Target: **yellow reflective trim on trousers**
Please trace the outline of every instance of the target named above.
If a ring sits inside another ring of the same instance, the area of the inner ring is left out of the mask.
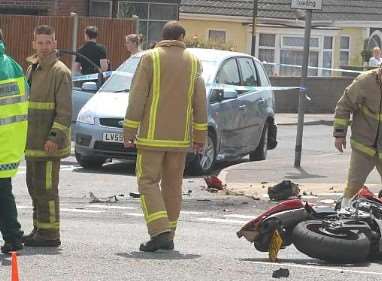
[[[47,102],[29,102],[29,107],[30,109],[41,110],[53,110],[55,107],[55,103]]]
[[[351,139],[351,145],[356,149],[370,156],[375,156],[377,152],[376,151],[376,150],[358,142],[353,139]]]
[[[145,220],[147,221],[148,213],[148,212],[145,200],[145,196],[143,195],[141,195],[141,203],[144,215]]]
[[[49,220],[51,224],[55,223],[56,221],[56,208],[55,204],[56,205],[54,200],[50,200],[48,203],[49,207]]]
[[[137,138],[137,144],[151,147],[162,147],[185,148],[189,147],[190,143],[190,141],[182,141],[162,140],[151,140],[143,138]]]
[[[48,153],[43,150],[33,150],[27,149],[25,152],[25,156],[30,157],[41,157],[58,156],[62,156],[67,154],[70,153],[70,146],[67,147],[63,149],[59,150],[56,152],[52,154],[50,154]]]
[[[154,50],[151,54],[152,59],[153,63],[153,96],[150,108],[150,110],[149,125],[147,138],[150,139],[154,139],[154,135],[156,126],[156,120],[157,110],[159,102],[160,90],[160,61],[159,52],[158,50]]]
[[[191,58],[192,66],[191,64],[190,82],[188,90],[187,98],[188,98],[187,104],[186,117],[185,133],[184,137],[184,141],[186,141],[190,139],[190,127],[192,108],[192,99],[194,91],[194,89],[197,67],[197,62],[194,56],[192,55],[191,54]]]
[[[123,123],[123,127],[129,128],[133,128],[135,129],[139,127],[140,126],[140,122],[138,121],[131,120],[127,119],[125,119]]]
[[[45,187],[47,191],[50,191],[52,188],[52,161],[47,161],[46,163],[45,174],[46,172],[45,179]]]
[[[171,221],[169,222],[170,228],[176,228],[177,226],[177,221]]]
[[[335,118],[334,121],[333,126],[335,127],[340,126],[347,127],[349,123],[349,119],[341,118]]]
[[[136,175],[138,179],[142,176],[142,157],[141,153],[138,152],[136,164]]]
[[[194,122],[193,125],[193,129],[201,131],[207,131],[208,127],[208,124],[206,123],[198,123]]]
[[[167,211],[158,211],[160,212],[156,212],[151,214],[147,217],[146,221],[148,224],[160,219],[164,218],[168,218]]]
[[[36,226],[38,229],[51,230],[57,230],[61,227],[60,226],[59,222],[51,223],[46,223],[36,222]]]
[[[69,128],[57,122],[54,122],[52,128],[53,129],[57,129],[64,132],[64,133],[68,133],[67,132]]]

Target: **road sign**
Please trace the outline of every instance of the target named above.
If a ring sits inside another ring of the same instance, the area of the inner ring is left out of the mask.
[[[291,8],[293,9],[297,9],[314,10],[321,10],[322,8],[322,0],[291,0]]]

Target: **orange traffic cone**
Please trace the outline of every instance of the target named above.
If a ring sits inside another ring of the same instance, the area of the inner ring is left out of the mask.
[[[15,251],[11,252],[11,264],[12,270],[11,277],[11,281],[19,281],[19,274],[18,269],[17,256]]]

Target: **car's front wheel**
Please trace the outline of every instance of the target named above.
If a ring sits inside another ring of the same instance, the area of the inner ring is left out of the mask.
[[[216,161],[216,147],[214,135],[213,133],[209,131],[208,134],[208,140],[205,148],[202,154],[198,155],[197,155],[193,158],[189,164],[189,168],[191,173],[197,175],[206,174],[210,173],[213,169]]]
[[[102,167],[102,166],[106,161],[106,159],[105,158],[97,157],[86,156],[82,155],[77,152],[75,152],[75,157],[80,166],[87,169],[96,169]]]

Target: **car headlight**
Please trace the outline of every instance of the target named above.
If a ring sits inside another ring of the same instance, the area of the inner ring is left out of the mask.
[[[81,111],[83,110],[81,110],[77,118],[77,121],[83,123],[93,125],[95,124],[95,120],[94,115],[91,111],[87,110]]]

